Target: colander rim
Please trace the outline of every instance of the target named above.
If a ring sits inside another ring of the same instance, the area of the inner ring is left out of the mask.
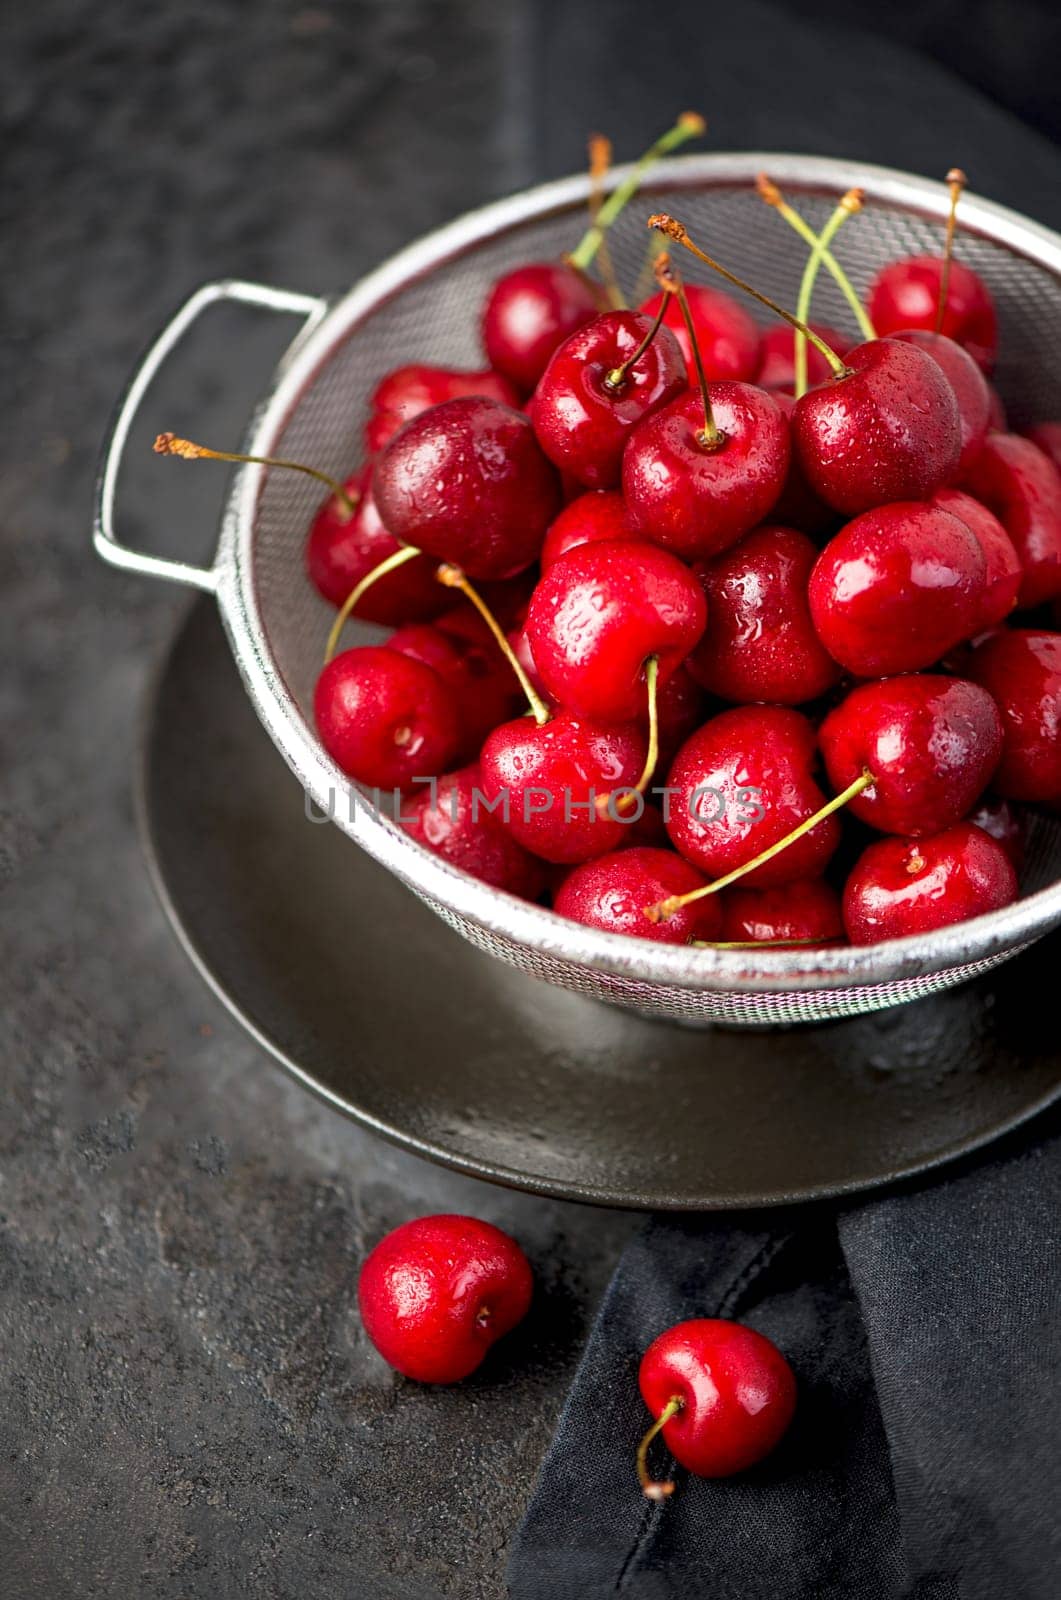
[[[1061,922],[1061,880],[992,913],[931,933],[860,946],[791,950],[733,951],[657,944],[591,929],[476,880],[428,851],[387,819],[359,806],[351,815],[336,815],[334,824],[419,893],[488,934],[529,947],[544,957],[641,984],[736,995],[880,985],[934,973],[1015,951]],[[271,455],[302,393],[360,322],[415,278],[526,222],[586,205],[587,175],[578,173],[487,204],[412,242],[337,299],[313,331],[293,344],[249,425],[245,452]],[[218,604],[235,658],[255,709],[304,791],[325,812],[330,794],[344,793],[349,784],[305,721],[269,650],[255,582],[253,536],[267,469],[246,465],[235,474],[223,517],[216,570]],[[660,163],[646,189],[743,185],[764,170],[789,191],[841,193],[854,184],[872,201],[942,219],[950,202],[946,185],[894,169],[821,157],[755,152],[686,155]],[[969,195],[963,200],[962,229],[1001,245],[1061,278],[1061,236],[998,204]],[[610,182],[619,184],[630,169],[615,168]]]

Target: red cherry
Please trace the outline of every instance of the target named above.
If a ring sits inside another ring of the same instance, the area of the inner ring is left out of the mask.
[[[527,393],[534,389],[556,348],[580,326],[597,315],[599,309],[592,286],[577,272],[560,262],[543,262],[521,266],[496,281],[485,304],[482,320],[483,345],[491,365]]]
[[[411,364],[392,370],[381,379],[369,401],[370,414],[364,432],[366,448],[371,455],[381,451],[404,423],[435,405],[454,398],[469,396],[487,397],[513,407],[520,406],[520,390],[500,373],[489,370],[471,372],[420,364]]]
[[[651,1498],[663,1498],[674,1485],[651,1483],[645,1470],[644,1449],[658,1430],[674,1458],[690,1471],[705,1478],[719,1478],[742,1472],[762,1460],[776,1447],[792,1422],[796,1401],[796,1380],[790,1365],[771,1340],[747,1327],[722,1319],[695,1319],[676,1324],[653,1341],[642,1358],[637,1379],[643,1400],[657,1421],[638,1453],[642,1486]]]
[[[1015,434],[991,434],[965,479],[964,486],[999,518],[1015,547],[1024,572],[1018,599],[1020,607],[1033,607],[1061,595],[1061,474],[1051,461],[1034,443]]]
[[[765,329],[761,338],[761,364],[756,381],[762,388],[790,390],[795,382],[795,330],[785,323]],[[833,375],[830,365],[818,349],[807,341],[807,369],[809,385],[813,387],[828,380]],[[851,341],[832,327],[812,322],[809,327],[838,355],[843,356],[850,347]]]
[[[990,407],[989,416],[989,431],[1008,432],[1008,422],[1006,410],[1003,400],[996,387],[989,382],[988,386]],[[1054,463],[1061,467],[1061,462]]]
[[[314,700],[315,721],[325,749],[346,775],[372,788],[400,788],[446,770],[460,745],[460,725],[457,707],[450,689],[430,667],[388,648],[365,646],[341,652],[323,669],[317,681]]]
[[[723,916],[721,938],[728,942],[811,943],[818,945],[834,943],[845,938],[839,894],[824,878],[799,881],[769,889],[747,889],[742,882],[720,893]]]
[[[1024,436],[1037,446],[1053,463],[1056,468],[1061,472],[1061,421],[1048,421],[1022,430]],[[1006,426],[1004,415],[1001,423],[995,425],[999,431],[1005,431]]]
[[[769,514],[784,485],[790,459],[789,430],[786,419],[772,395],[746,384],[723,382],[710,385],[711,407],[720,438],[714,447],[705,439],[703,406],[699,392],[690,390],[641,423],[632,435],[623,458],[623,489],[633,527],[647,539],[689,559],[711,557],[730,545]]]
[[[853,674],[868,677],[912,671],[932,664],[954,645],[973,634],[980,624],[987,570],[983,549],[970,527],[948,512],[915,502],[902,502],[867,512],[847,524],[822,551],[811,574],[808,592],[814,626],[829,653]]]
[[[896,341],[910,344],[920,349],[938,364],[951,386],[958,405],[961,434],[961,452],[957,468],[958,477],[968,471],[983,445],[989,427],[991,407],[991,398],[987,381],[981,369],[963,347],[951,339],[923,329],[905,329],[888,336]]]
[[[771,512],[771,521],[817,536],[836,528],[838,521],[837,513],[812,490],[804,474],[796,451],[791,449],[788,472],[780,495]],[[776,402],[790,421],[796,404],[794,396],[776,389],[771,391]]]
[[[333,495],[324,502],[313,521],[305,550],[308,574],[321,595],[335,606],[341,606],[360,581],[400,546],[383,525],[371,489],[371,468],[364,468],[346,480],[345,487],[357,504],[353,517]],[[437,615],[450,603],[450,595],[435,579],[437,563],[426,556],[409,561],[384,576],[368,589],[357,609],[357,619],[391,625],[405,621],[423,621]]]
[[[1019,877],[1023,866],[1029,829],[1027,814],[1010,802],[995,795],[988,795],[983,797],[965,820],[980,828],[991,836],[1004,849]]]
[[[546,455],[560,469],[592,489],[609,489],[619,484],[624,447],[635,425],[685,389],[686,374],[678,344],[669,331],[661,327],[645,348],[641,348],[653,329],[650,319],[629,311],[614,311],[598,317],[578,330],[556,350],[535,392],[530,411],[537,437]]]
[[[993,696],[1001,713],[1004,733],[1002,758],[992,785],[1001,796],[1061,808],[1061,634],[1052,631],[1023,629],[996,633],[977,645],[970,655],[967,673]]]
[[[465,398],[448,401],[410,420],[393,439],[376,463],[373,488],[383,521],[396,538],[464,570],[470,578],[508,578],[536,560],[547,528],[559,508],[559,487],[555,472],[541,452],[526,416],[491,399]]]
[[[544,573],[532,597],[527,618],[528,638],[541,681],[553,698],[581,714],[604,721],[626,721],[638,717],[646,707],[645,665],[650,656],[658,660],[658,682],[665,682],[700,639],[708,619],[702,588],[686,566],[668,552],[634,540],[577,545]]]
[[[885,833],[919,836],[941,832],[964,817],[987,786],[1002,754],[1002,717],[990,694],[975,684],[959,679],[927,674],[898,677],[857,687],[828,714],[819,731],[819,740],[830,782],[838,792],[867,770],[874,775],[874,783],[848,802],[850,813]]]
[[[717,940],[721,917],[716,896],[710,896],[680,908],[666,921],[652,922],[643,909],[672,895],[681,895],[704,886],[705,878],[672,850],[637,846],[598,857],[573,868],[554,899],[554,909],[561,915],[599,930],[674,944],[688,944],[692,939]]]
[[[936,492],[929,503],[956,516],[967,525],[978,539],[985,558],[986,568],[985,588],[979,626],[984,629],[993,627],[1007,616],[1016,604],[1022,577],[1022,568],[1013,542],[997,518],[972,496],[956,489],[944,489]]]
[[[515,714],[522,701],[521,689],[507,661],[499,651],[485,624],[470,607],[457,607],[433,624],[408,625],[398,630],[386,640],[386,646],[431,667],[451,689],[463,732],[458,754],[470,758],[476,757],[484,739],[495,725]]]
[[[452,1383],[467,1377],[479,1366],[490,1347],[523,1320],[534,1292],[532,1272],[525,1255],[512,1238],[489,1223],[460,1215],[435,1215],[407,1222],[386,1235],[367,1257],[361,1269],[358,1287],[359,1306],[366,1334],[387,1363],[407,1377],[427,1383]]]
[[[527,674],[533,688],[548,704],[552,704],[538,673],[526,627],[526,621],[521,626],[510,631],[507,636],[516,657]]]
[[[1003,847],[979,828],[964,821],[930,837],[916,839],[886,838],[871,844],[860,857],[847,880],[843,896],[843,916],[849,939],[855,944],[870,944],[887,939],[930,932],[1006,906],[1017,897],[1018,887],[1015,870]]]
[[[687,285],[685,290],[705,372],[709,380],[755,381],[760,365],[761,334],[757,324],[740,303],[727,293],[702,285]],[[694,360],[691,342],[678,304],[672,297],[664,317],[664,326],[672,331],[681,349],[690,382],[695,382]],[[640,309],[644,315],[654,319],[660,308],[662,294],[657,293],[644,302]]]
[[[657,710],[659,751],[657,765],[659,771],[666,770],[677,751],[694,730],[703,723],[704,695],[699,685],[689,673],[686,665],[681,665],[674,670],[657,692]],[[643,705],[636,720],[647,736],[649,729],[649,714],[647,705]]]
[[[961,426],[957,399],[938,362],[913,345],[882,339],[861,344],[844,357],[851,375],[837,378],[805,394],[795,405],[792,422],[793,442],[810,488],[834,508],[852,515],[895,501],[924,498],[954,478],[961,452]]]
[[[604,814],[595,802],[620,788],[634,788],[642,772],[647,744],[636,725],[625,723],[603,725],[563,710],[541,725],[524,718],[499,725],[486,739],[480,757],[484,791],[519,844],[547,861],[572,864],[619,848],[630,823],[617,802],[612,808],[616,816]]]
[[[671,840],[682,855],[712,878],[719,878],[779,841],[819,810],[826,798],[812,776],[817,751],[814,728],[803,714],[783,707],[757,706],[729,709],[710,720],[686,742],[674,760],[667,781],[669,805],[665,816]],[[764,888],[820,875],[839,842],[840,828],[835,816],[828,817],[774,858],[753,870],[744,881],[749,886]]]
[[[879,335],[891,335],[894,331],[918,328],[935,332],[943,269],[943,258],[916,255],[890,264],[880,271],[870,287],[867,312]],[[985,372],[991,372],[997,351],[997,320],[992,296],[976,271],[952,258],[942,333],[962,346]]]
[[[541,552],[541,565],[543,572],[570,549],[582,544],[620,539],[627,540],[636,537],[630,524],[625,502],[620,493],[608,490],[582,492],[564,507],[548,530]]]
[[[429,850],[482,882],[530,900],[538,899],[545,884],[543,864],[524,850],[484,804],[481,774],[477,763],[440,777],[432,792],[425,792],[403,807],[401,821],[406,832]]]
[[[781,526],[767,525],[754,530],[713,561],[695,567],[707,597],[710,626],[687,662],[691,674],[710,692],[723,699],[741,703],[763,701],[795,706],[823,695],[840,678],[840,668],[827,653],[812,625],[807,596],[807,582],[818,553],[807,535]]]

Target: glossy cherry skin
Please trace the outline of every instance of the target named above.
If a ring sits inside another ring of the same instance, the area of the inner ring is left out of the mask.
[[[581,493],[563,508],[548,530],[541,552],[541,565],[543,572],[570,549],[581,544],[635,538],[622,494],[611,489]]]
[[[705,696],[700,686],[690,674],[686,665],[681,665],[674,670],[657,692],[657,713],[659,756],[657,766],[659,772],[664,773],[678,750],[685,741],[704,721]],[[647,702],[642,707],[636,719],[647,739],[649,725]]]
[[[599,309],[593,289],[580,274],[561,262],[531,263],[507,273],[494,284],[481,317],[483,344],[491,366],[527,393],[535,388],[556,348],[577,329],[597,315]]]
[[[997,516],[1009,535],[1022,565],[1023,575],[1017,603],[1023,608],[1036,606],[1061,595],[1061,474],[1052,462],[1033,442],[1018,435],[991,433],[962,485]]]
[[[934,664],[949,648],[976,632],[981,620],[987,568],[981,544],[967,524],[946,511],[913,502],[901,502],[867,512],[847,524],[822,551],[812,571],[808,589],[811,616],[820,639],[832,657],[856,676],[869,677],[911,671]]]
[[[385,1236],[363,1262],[358,1283],[359,1308],[366,1334],[387,1363],[405,1376],[426,1383],[456,1383],[476,1370],[492,1345],[521,1321],[529,1308],[533,1291],[533,1275],[525,1254],[511,1237],[489,1223],[461,1215],[434,1215],[407,1222]]]
[[[681,1397],[682,1409],[662,1428],[662,1438],[673,1456],[686,1469],[705,1478],[723,1478],[746,1470],[765,1458],[776,1447],[790,1425],[796,1406],[796,1379],[789,1364],[773,1342],[746,1326],[720,1319],[693,1319],[673,1326],[656,1338],[643,1355],[638,1374],[640,1393],[653,1417],[658,1417],[673,1397]]]
[[[499,723],[516,714],[523,702],[522,690],[510,666],[481,619],[471,608],[452,610],[434,624],[410,624],[399,629],[387,639],[386,646],[431,667],[451,689],[462,732],[457,758],[474,759],[486,735]]]
[[[672,842],[682,855],[714,880],[746,862],[780,840],[815,813],[827,800],[812,776],[817,752],[814,728],[805,716],[785,707],[757,706],[734,708],[717,715],[689,738],[676,756],[667,778],[668,802],[665,819]],[[821,874],[839,842],[840,825],[833,814],[743,880],[750,887],[766,888]]]
[[[985,795],[965,820],[977,826],[990,835],[1005,851],[1019,877],[1024,861],[1029,830],[1027,814],[1011,802],[994,795]]]
[[[633,846],[581,864],[571,871],[553,900],[556,912],[594,929],[672,944],[688,944],[692,939],[717,940],[722,919],[717,896],[709,896],[681,908],[665,921],[654,923],[645,915],[645,908],[674,895],[682,895],[703,887],[706,879],[688,863],[670,849]]]
[[[755,381],[761,362],[761,333],[754,320],[740,303],[725,292],[705,285],[686,285],[686,295],[706,376],[710,380]],[[678,302],[671,295],[663,325],[672,331],[680,346],[690,381],[695,382],[695,367],[691,345]],[[640,309],[651,320],[658,312],[662,295],[657,293],[644,302]]]
[[[770,514],[770,521],[789,527],[793,527],[810,535],[819,536],[839,526],[839,514],[822,500],[811,488],[804,474],[797,452],[791,448],[788,471],[781,493]],[[790,421],[797,402],[792,395],[781,389],[772,389],[773,398]]]
[[[876,276],[868,296],[868,314],[880,337],[889,336],[896,331],[916,328],[935,332],[943,267],[942,257],[914,256],[891,263]],[[993,300],[980,275],[960,261],[952,260],[942,333],[962,346],[986,373],[993,369],[998,344],[997,319]]]
[[[402,804],[401,823],[406,832],[433,853],[488,885],[536,901],[546,885],[543,864],[523,849],[483,803],[482,774],[475,763],[441,777],[433,788]]]
[[[1056,468],[1061,472],[1061,421],[1047,421],[1022,430],[1024,436],[1037,446],[1053,463]],[[1004,418],[999,431],[1006,431]]]
[[[1041,804],[1054,809],[1061,808],[1061,634],[1047,630],[1018,629],[998,632],[978,644],[970,654],[967,670],[970,676],[990,693],[1000,709],[1004,731],[1002,758],[991,786],[1005,798]]]
[[[352,518],[335,496],[330,496],[321,506],[311,526],[304,554],[309,578],[324,598],[337,607],[342,605],[362,578],[401,547],[383,525],[371,489],[371,468],[364,469],[347,480],[344,486],[357,504]],[[452,600],[448,592],[436,579],[437,561],[420,556],[384,576],[368,590],[357,608],[358,619],[392,626],[402,621],[425,621],[445,610]]]
[[[967,472],[981,449],[989,429],[991,406],[991,398],[987,381],[981,369],[964,348],[951,339],[923,329],[905,329],[889,335],[891,339],[917,347],[937,363],[950,384],[958,405],[961,434],[961,451],[956,471],[958,478]]]
[[[851,943],[862,945],[936,930],[1003,907],[1018,897],[1017,877],[1006,851],[986,831],[963,821],[939,833],[918,839],[886,838],[869,845],[848,876],[842,902],[845,926]]]
[[[795,330],[782,322],[764,331],[761,338],[761,363],[756,381],[762,388],[791,390],[795,380]],[[830,364],[815,346],[807,341],[807,373],[809,386],[814,387],[830,378],[832,370]],[[811,328],[838,355],[843,356],[850,347],[852,341],[828,325],[812,323]]]
[[[396,538],[439,559],[459,565],[472,579],[500,579],[518,574],[537,558],[546,530],[561,506],[558,476],[540,450],[529,420],[520,412],[491,400],[472,397],[448,401],[412,419],[396,434],[377,461],[373,489],[383,521]]]
[[[848,803],[849,812],[882,832],[916,837],[940,832],[963,818],[985,790],[1001,757],[1003,734],[1001,716],[991,695],[974,683],[934,674],[903,676],[858,686],[824,719],[818,736],[830,783],[838,793],[868,769],[877,780]]]
[[[451,763],[459,747],[461,732],[458,710],[451,690],[432,668],[386,647],[364,646],[341,652],[321,672],[315,689],[314,706],[316,725],[325,749],[346,775],[368,786],[383,789],[401,788],[444,771]]]
[[[411,364],[392,370],[378,384],[369,402],[370,415],[364,430],[366,448],[373,455],[382,450],[404,423],[435,405],[454,398],[472,396],[487,397],[513,407],[519,407],[521,397],[519,389],[501,374],[488,369],[479,372],[450,369],[422,364]]]
[[[703,590],[687,566],[666,551],[643,542],[617,541],[579,545],[557,560],[542,577],[532,597],[527,618],[527,635],[540,678],[550,696],[582,715],[604,721],[626,721],[638,717],[646,707],[646,661],[654,655],[658,661],[658,680],[665,683],[702,637],[708,618]]]
[[[637,349],[651,329],[651,319],[630,311],[613,311],[593,319],[564,342],[553,355],[532,399],[530,413],[540,445],[554,465],[590,489],[609,489],[619,485],[624,447],[636,424],[686,389],[685,367],[676,339],[663,327],[615,387],[608,380]]]
[[[722,902],[722,930],[719,937],[724,941],[780,943],[788,942],[830,944],[845,939],[839,893],[822,878],[798,881],[770,889],[747,889],[741,882],[722,892],[718,897]]]
[[[936,492],[929,503],[956,516],[970,528],[979,541],[986,563],[985,585],[979,625],[983,629],[991,628],[1008,616],[1016,604],[1022,579],[1022,568],[1014,545],[997,517],[972,496],[956,489],[944,489]]]
[[[808,392],[797,402],[792,417],[793,444],[810,488],[832,507],[850,516],[894,501],[923,498],[954,479],[961,453],[961,425],[957,399],[939,364],[916,346],[883,339],[860,344],[844,357],[851,373]]]
[[[612,816],[598,808],[594,801],[636,784],[646,757],[646,741],[638,728],[632,723],[601,724],[562,709],[542,726],[525,717],[499,726],[485,740],[480,759],[484,790],[516,841],[547,862],[573,864],[620,848],[636,808],[626,814],[616,801]]]
[[[711,562],[695,566],[707,599],[710,626],[688,660],[689,671],[705,689],[723,699],[740,703],[762,701],[795,706],[821,696],[840,679],[841,669],[824,648],[811,621],[806,585],[819,552],[805,534],[777,525],[763,525]]]
[[[641,423],[634,431],[623,456],[622,485],[634,529],[645,538],[687,559],[709,558],[729,546],[770,513],[784,485],[790,461],[789,425],[780,407],[768,392],[743,383],[712,383],[710,391],[715,422],[723,437],[718,447],[708,448],[702,441],[704,421],[700,392],[689,390]]]

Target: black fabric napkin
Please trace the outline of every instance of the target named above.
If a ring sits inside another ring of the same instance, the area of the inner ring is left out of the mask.
[[[1061,1135],[1056,1117],[1047,1137],[941,1182],[841,1210],[818,1208],[746,1218],[653,1219],[625,1253],[607,1292],[512,1555],[508,1576],[512,1600],[988,1600],[1054,1600],[1061,1591],[1057,1404],[1061,1299],[1057,1255],[1061,1192]],[[676,1493],[660,1505],[644,1500],[635,1476],[634,1451],[650,1417],[639,1396],[636,1373],[643,1349],[666,1327],[690,1316],[728,1316],[747,1323],[773,1339],[791,1360],[800,1386],[796,1421],[775,1454],[751,1472],[726,1481],[702,1481],[674,1466],[657,1440],[652,1470],[676,1478]]]

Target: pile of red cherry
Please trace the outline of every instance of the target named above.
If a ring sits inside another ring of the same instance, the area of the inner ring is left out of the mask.
[[[855,346],[831,329],[760,328],[730,293],[683,282],[667,252],[655,259],[656,294],[625,310],[614,282],[589,279],[585,243],[569,259],[523,265],[494,283],[482,313],[483,371],[407,365],[378,383],[365,433],[368,461],[321,508],[308,534],[307,569],[320,594],[341,609],[314,700],[318,732],[331,757],[357,783],[403,794],[402,823],[421,844],[478,878],[595,928],[675,944],[863,944],[941,927],[1001,907],[1016,898],[1028,806],[1061,806],[1061,638],[1049,608],[1061,598],[1061,422],[1011,434],[989,379],[997,344],[995,309],[982,278],[951,256],[954,205],[944,254],[894,261],[877,275],[861,318],[876,334]],[[349,613],[396,629],[381,643],[330,653]],[[658,215],[651,239],[704,256],[678,221]]]

